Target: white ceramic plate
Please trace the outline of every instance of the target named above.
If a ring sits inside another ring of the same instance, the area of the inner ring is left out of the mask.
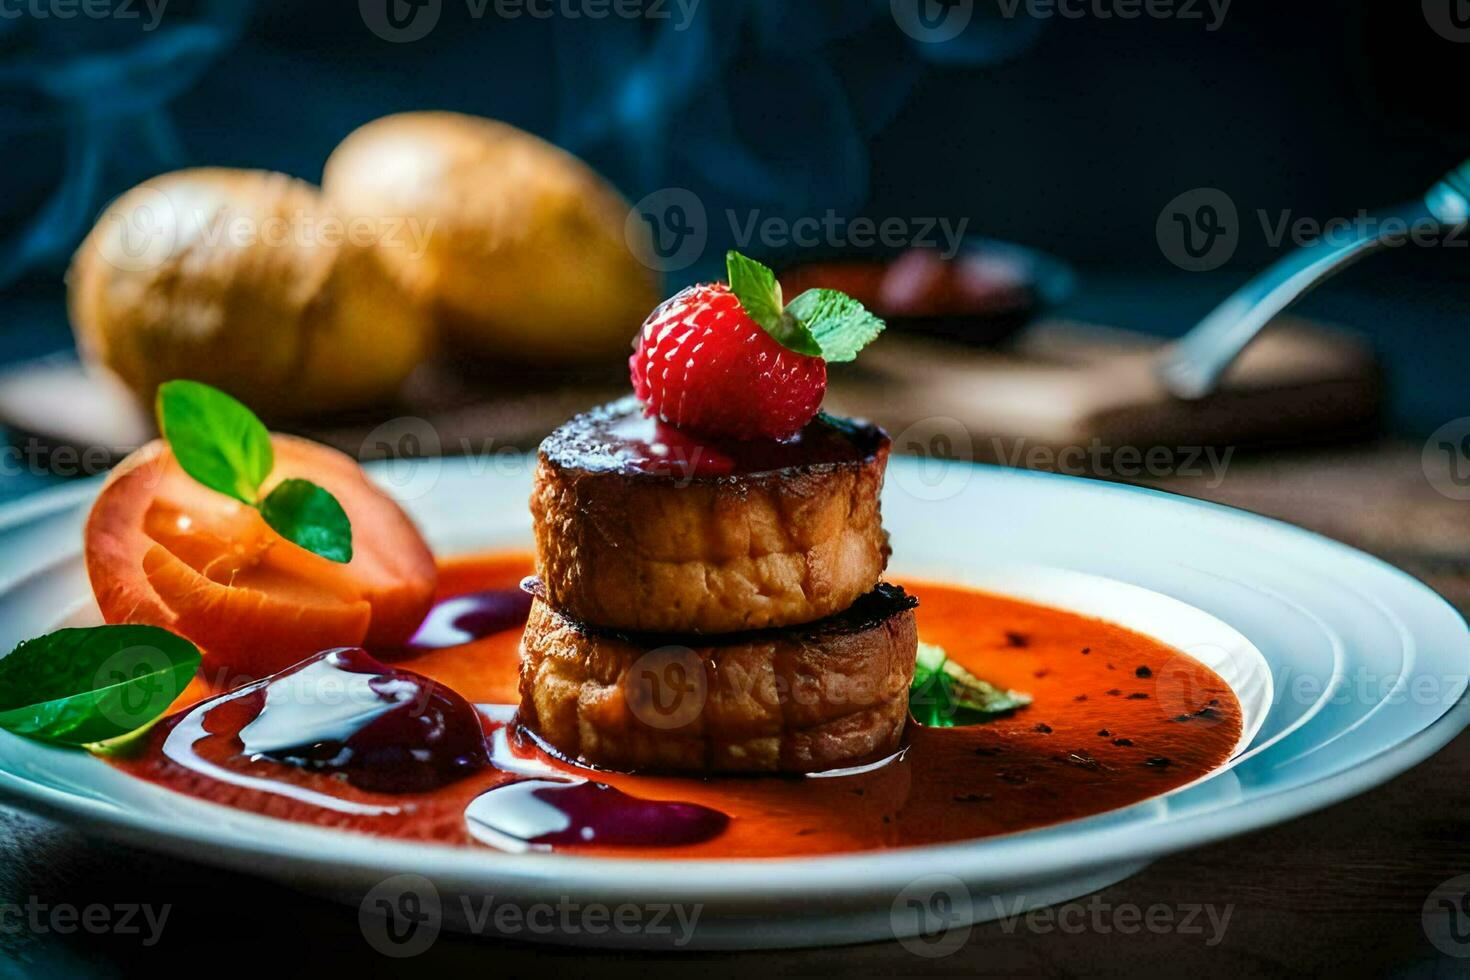
[[[932,927],[993,918],[1083,894],[1125,877],[1160,855],[1278,822],[1366,790],[1428,757],[1470,722],[1470,632],[1448,604],[1409,576],[1352,549],[1277,522],[1169,495],[1072,478],[895,458],[885,494],[885,519],[896,548],[894,574],[968,583],[1085,612],[1156,636],[1208,662],[1230,682],[1245,706],[1246,735],[1229,765],[1195,784],[1123,810],[1021,834],[881,853],[750,861],[648,861],[533,855],[409,844],[286,823],[181,796],[123,775],[97,760],[0,733],[0,794],[20,806],[149,848],[277,878],[349,899],[431,881],[446,927],[464,927],[485,895],[501,903],[699,907],[692,945],[710,948],[811,945],[908,936]],[[0,644],[6,647],[88,611],[91,600],[79,554],[81,522],[95,485],[60,491],[0,512]],[[415,463],[377,471],[442,554],[530,543],[526,466],[499,458]],[[690,939],[682,930],[590,933],[553,928],[516,935],[552,941],[657,946]]]

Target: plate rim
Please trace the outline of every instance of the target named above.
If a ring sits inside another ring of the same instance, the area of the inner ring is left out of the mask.
[[[576,889],[579,894],[621,896],[654,888],[662,898],[763,906],[810,890],[811,876],[822,874],[824,900],[855,902],[876,894],[890,894],[924,873],[920,865],[973,881],[1038,880],[1130,861],[1142,861],[1245,834],[1351,798],[1422,762],[1470,725],[1470,692],[1466,692],[1420,730],[1341,771],[1260,796],[1248,808],[1231,805],[1178,816],[1139,835],[1137,826],[1079,826],[1068,834],[1066,847],[1051,847],[1028,832],[887,850],[806,857],[644,859],[547,854],[518,855],[388,839],[286,822],[294,833],[275,837],[189,820],[161,826],[148,814],[42,785],[0,768],[0,796],[31,812],[96,829],[108,836],[203,863],[248,869],[266,858],[332,881],[380,879],[387,867],[412,868],[438,881],[474,890],[493,878],[499,892],[527,896]],[[1470,629],[1459,610],[1417,577],[1375,556],[1311,530],[1232,506],[1147,487],[983,464],[945,462],[946,466],[975,467],[994,477],[1079,482],[1092,492],[1143,495],[1252,523],[1367,562],[1405,583],[1451,617],[1463,660],[1470,666]],[[48,517],[88,500],[103,478],[94,477],[77,484],[48,489],[0,506],[0,530]],[[280,829],[282,821],[152,787],[195,806],[226,812],[237,823]],[[703,877],[718,867],[722,882],[713,899]],[[65,751],[28,742],[27,750]],[[1111,814],[1157,802],[1157,796]]]
[[[808,857],[643,859],[549,854],[513,854],[438,844],[400,841],[283,821],[149,786],[198,807],[224,811],[240,823],[280,829],[283,822],[292,828],[295,842],[282,844],[265,837],[244,838],[194,822],[175,824],[164,834],[141,813],[40,785],[0,768],[0,795],[30,812],[77,826],[78,820],[113,837],[208,864],[243,868],[263,858],[313,870],[330,880],[381,878],[386,867],[410,869],[441,883],[483,883],[491,873],[502,891],[521,883],[533,886],[524,895],[540,894],[536,886],[554,885],[560,894],[575,888],[579,893],[624,895],[656,885],[659,894],[677,900],[710,899],[708,886],[698,882],[701,873],[719,867],[722,880],[718,902],[764,901],[810,890],[809,877],[824,874],[823,898],[848,899],[895,891],[926,873],[919,864],[968,880],[1037,879],[1135,861],[1144,861],[1249,833],[1350,798],[1376,786],[1434,754],[1470,724],[1470,698],[1463,698],[1422,731],[1346,770],[1262,797],[1251,808],[1223,807],[1153,826],[1144,845],[1110,850],[1102,846],[1119,837],[1138,838],[1137,826],[1079,828],[1069,839],[1066,858],[1035,861],[996,876],[991,844],[1008,841],[1013,848],[1030,832],[882,851]],[[654,882],[640,882],[638,870],[659,869]],[[331,857],[324,856],[320,844],[338,845]],[[1083,856],[1075,853],[1079,839],[1088,845]],[[198,853],[186,845],[207,845],[213,849]],[[1032,838],[1029,850],[1045,843]]]

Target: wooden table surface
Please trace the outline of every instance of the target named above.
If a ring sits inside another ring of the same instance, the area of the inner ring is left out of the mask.
[[[738,954],[634,954],[566,949],[444,934],[418,958],[396,963],[371,950],[359,929],[357,911],[277,885],[102,842],[11,810],[0,809],[0,974],[52,976],[214,969],[248,962],[277,976],[404,969],[441,975],[469,971],[509,977],[540,969],[563,975],[602,975],[609,967],[654,975],[809,975],[813,974],[1227,976],[1329,971],[1353,975],[1470,975],[1470,962],[1438,952],[1425,935],[1420,911],[1435,886],[1470,869],[1470,737],[1464,735],[1419,767],[1367,794],[1284,825],[1158,861],[1135,877],[1073,904],[1082,929],[1044,931],[995,923],[975,927],[963,947],[943,958],[919,958],[895,941],[829,949]],[[1383,445],[1233,460],[1219,487],[1202,478],[1176,478],[1160,485],[1292,520],[1376,553],[1429,583],[1465,611],[1470,610],[1470,504],[1437,493],[1422,466],[1419,445]],[[172,906],[157,944],[144,947],[142,935],[36,934],[6,909],[60,904],[137,903]],[[1195,904],[1230,914],[1217,943],[1213,930],[1125,933],[1090,923],[1125,923],[1128,906],[1143,910],[1162,903],[1178,916]]]

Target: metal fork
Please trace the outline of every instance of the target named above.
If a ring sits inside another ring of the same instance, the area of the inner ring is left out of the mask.
[[[1244,285],[1162,353],[1155,370],[1167,391],[1182,399],[1198,399],[1214,391],[1220,377],[1268,322],[1328,278],[1370,253],[1391,244],[1408,230],[1453,231],[1470,224],[1470,161],[1466,161],[1434,185],[1421,199],[1368,216],[1369,220],[1358,222],[1346,239],[1322,237],[1292,252]]]

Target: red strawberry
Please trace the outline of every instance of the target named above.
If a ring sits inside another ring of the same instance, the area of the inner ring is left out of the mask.
[[[814,417],[826,392],[826,362],[850,360],[884,328],[881,322],[848,296],[829,289],[809,289],[786,306],[773,272],[763,265],[731,251],[726,258],[730,284],[692,285],[661,305],[649,316],[636,340],[630,366],[633,385],[648,414],[676,426],[732,438],[785,440],[794,436]]]
[[[786,348],[747,314],[727,285],[718,283],[690,286],[659,306],[644,324],[629,364],[634,388],[647,413],[674,425],[739,439],[789,439],[815,416],[827,388],[826,365],[821,357],[805,356]]]

